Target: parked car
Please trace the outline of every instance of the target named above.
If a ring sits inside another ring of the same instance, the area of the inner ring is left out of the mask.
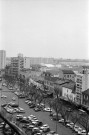
[[[19,98],[25,98],[25,95],[20,94],[19,96],[18,94]]]
[[[18,104],[14,103],[15,102],[11,102],[7,104],[13,107],[18,107]]]
[[[11,99],[14,101],[17,99],[14,97]]]
[[[6,103],[5,103],[0,106],[4,107],[8,104]]]
[[[29,130],[32,130],[35,126],[34,125],[30,125],[26,128]]]
[[[33,104],[29,106],[31,107],[29,108],[34,108],[35,106],[35,104]]]
[[[7,84],[6,83],[2,83],[2,86],[7,86]]]
[[[19,107],[18,110],[19,108],[18,112],[21,113],[25,113],[25,110],[23,108]]]
[[[9,87],[9,90],[13,90],[13,87]]]
[[[30,100],[26,100],[25,103],[28,103],[29,101]]]
[[[59,113],[57,117],[57,115],[55,112],[52,117],[54,121],[55,120],[60,120],[61,119],[61,115]]]
[[[61,123],[64,123],[64,119],[61,119],[57,122]]]
[[[39,112],[37,111],[41,111],[41,109],[37,107],[36,108],[35,106],[34,111]]]
[[[44,111],[49,112],[53,112],[51,111],[53,110],[48,107],[47,107],[43,109]]]
[[[72,128],[74,127],[74,123],[71,122],[66,124],[69,128],[73,129]]]
[[[2,94],[1,98],[7,98],[7,96],[3,95]]]

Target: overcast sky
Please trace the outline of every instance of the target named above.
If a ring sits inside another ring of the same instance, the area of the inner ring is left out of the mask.
[[[7,54],[7,56],[17,56],[18,53],[23,53],[25,57],[26,56],[30,57],[32,56],[37,57],[41,56],[41,57],[72,58],[81,58],[85,59],[89,58],[89,37],[88,39],[89,33],[89,29],[88,25],[89,21],[89,9],[88,11],[89,5],[88,0],[0,0],[0,8],[1,12],[0,17],[0,49],[5,49]]]

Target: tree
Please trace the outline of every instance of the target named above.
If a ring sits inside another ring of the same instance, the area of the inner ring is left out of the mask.
[[[79,121],[80,115],[78,111],[76,111],[78,110],[74,111],[70,114],[70,118],[71,120],[74,124],[75,127],[75,124]]]
[[[47,102],[50,108],[50,113],[51,115],[51,111],[53,99],[51,98],[47,98]]]
[[[57,99],[59,98],[60,90],[58,87],[54,87],[54,93]]]
[[[62,117],[64,119],[64,123],[66,126],[66,123],[69,117],[71,110],[69,110],[67,106],[62,105],[61,110],[60,108],[60,113]]]
[[[61,109],[62,105],[59,99],[60,98],[55,98],[52,103],[52,106],[56,113],[57,120],[56,121],[56,134],[57,132],[57,125],[58,115]]]
[[[89,129],[89,115],[84,113],[85,114],[80,114],[80,116],[79,123],[84,127],[86,131],[86,135],[88,135]]]

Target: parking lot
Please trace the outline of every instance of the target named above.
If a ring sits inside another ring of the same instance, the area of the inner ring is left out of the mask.
[[[43,124],[48,124],[49,126],[52,131],[56,131],[56,127],[57,129],[57,133],[60,135],[75,135],[75,133],[71,132],[73,131],[68,128],[64,126],[60,123],[56,123],[56,121],[53,121],[49,115],[49,112],[44,112],[42,111],[36,112],[32,109],[25,103],[25,99],[19,99],[19,106],[25,110],[25,113],[23,113],[23,116],[27,116],[26,117],[32,114],[33,115],[35,115],[38,120],[43,122]],[[8,97],[3,99],[2,100],[0,103],[2,102],[3,103],[7,103],[12,101],[15,102],[17,105],[18,101],[18,98],[14,93],[10,92],[6,92],[6,91],[8,91],[9,90],[5,87],[3,87],[3,90],[6,90],[5,91],[4,93],[4,91],[2,93],[2,95],[6,95]],[[14,96],[16,99],[17,100],[13,101],[12,97],[13,98]],[[16,115],[16,114],[17,113],[13,114]]]

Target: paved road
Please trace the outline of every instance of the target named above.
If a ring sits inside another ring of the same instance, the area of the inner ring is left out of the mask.
[[[32,109],[30,109],[28,105],[24,102],[24,99],[19,99],[19,103],[20,107],[25,108],[23,109],[27,112],[23,115],[25,116],[29,116],[31,114],[35,115],[37,118],[45,124],[48,124],[50,126],[51,130],[54,130],[55,132],[56,126],[56,122],[52,120],[51,121],[51,117],[49,117],[49,112],[36,112]],[[57,126],[58,127],[57,130],[59,135],[76,135],[73,133],[72,132],[69,128],[64,127],[62,124],[58,123]],[[2,103],[11,102],[13,97],[16,97],[16,101],[14,102],[18,103],[18,98],[14,93],[10,92],[3,92],[2,90],[2,94],[7,95],[7,99],[2,99]],[[3,89],[3,90],[7,91],[8,89],[6,87],[2,87]]]

